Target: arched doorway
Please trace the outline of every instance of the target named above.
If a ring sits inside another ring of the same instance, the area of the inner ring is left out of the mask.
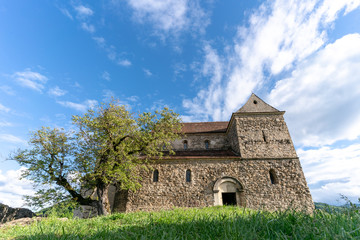
[[[220,205],[226,205],[245,206],[246,202],[244,194],[244,189],[242,185],[237,179],[230,177],[223,177],[218,179],[215,183],[213,188],[214,196],[214,204],[215,206]]]

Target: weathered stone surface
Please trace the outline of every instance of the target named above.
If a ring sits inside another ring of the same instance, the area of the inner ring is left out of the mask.
[[[10,221],[22,218],[31,218],[36,215],[30,210],[25,208],[12,208],[4,204],[1,204],[0,202],[0,223],[4,223]]]
[[[98,212],[96,208],[91,206],[85,205],[80,205],[78,208],[74,209],[73,213],[73,217],[75,218],[79,218],[84,219],[90,218],[98,216]]]
[[[164,161],[153,165],[154,169],[158,169],[159,173],[159,182],[152,182],[152,172],[143,172],[143,186],[138,192],[128,192],[126,211],[168,209],[174,207],[198,207],[213,206],[215,203],[213,187],[216,181],[224,177],[230,177],[238,180],[243,188],[243,202],[239,202],[238,205],[256,209],[261,208],[271,210],[294,208],[309,211],[313,210],[313,205],[310,193],[307,187],[305,179],[301,170],[299,159],[263,160],[215,160],[207,161],[203,160],[179,161]],[[278,183],[272,185],[269,174],[270,168],[275,171]],[[185,182],[185,173],[187,169],[191,170],[192,177],[191,182]],[[115,206],[124,202],[115,202]],[[124,206],[120,210],[125,211]]]
[[[186,139],[188,148],[187,149],[188,151],[197,150],[204,150],[205,148],[205,141],[209,141],[209,147],[213,150],[220,150],[227,149],[231,146],[228,144],[228,140],[227,137],[225,133],[205,133],[203,134],[187,134],[184,138],[176,140],[172,143],[173,149],[178,150],[184,150],[184,148],[183,143]]]
[[[244,114],[242,115],[235,115],[235,119],[237,127],[237,134],[239,141],[239,145],[241,156],[245,158],[296,158],[297,156],[289,133],[286,124],[282,115],[250,115]]]

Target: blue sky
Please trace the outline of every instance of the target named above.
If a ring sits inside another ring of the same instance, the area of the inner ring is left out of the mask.
[[[134,112],[151,111],[167,106],[179,113],[185,121],[210,121],[229,120],[230,114],[240,108],[253,92],[278,109],[286,111],[285,117],[303,167],[314,200],[337,205],[340,192],[355,201],[360,195],[360,58],[360,1],[345,0],[339,1],[323,0],[225,1],[173,0],[43,1],[12,0],[0,2],[0,202],[16,207],[22,205],[21,195],[33,193],[29,182],[16,180],[21,168],[15,163],[4,159],[17,148],[26,148],[29,132],[44,126],[67,128],[71,126],[71,115],[82,114],[89,108],[114,96]]]

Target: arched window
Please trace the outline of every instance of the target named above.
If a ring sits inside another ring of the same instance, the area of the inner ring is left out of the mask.
[[[271,184],[276,184],[278,183],[278,179],[277,177],[274,169],[271,169],[269,172],[269,173]]]
[[[205,142],[205,149],[208,150],[210,145],[209,140],[205,140],[204,144]]]
[[[159,174],[159,172],[156,168],[153,173],[153,182],[158,182]]]
[[[187,169],[189,170],[186,170],[186,182],[191,182],[191,170]]]
[[[186,140],[183,141],[183,146],[184,150],[187,150],[188,148],[188,141]]]

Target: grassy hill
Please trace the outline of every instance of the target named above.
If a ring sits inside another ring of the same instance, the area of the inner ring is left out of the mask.
[[[331,205],[324,203],[318,202],[314,202],[315,206],[316,209],[331,210],[329,209],[336,210],[345,210],[343,209],[347,207],[345,206],[337,206]]]
[[[224,207],[212,207],[200,209],[175,209],[170,211],[125,213],[114,214],[106,217],[99,217],[91,219],[70,219],[63,221],[53,217],[34,223],[30,226],[24,226],[4,227],[0,228],[0,239],[157,239],[275,239],[360,239],[360,214],[358,209],[350,208],[345,211],[328,212],[323,210],[317,210],[311,215],[294,211],[274,212],[260,211],[226,206]]]

